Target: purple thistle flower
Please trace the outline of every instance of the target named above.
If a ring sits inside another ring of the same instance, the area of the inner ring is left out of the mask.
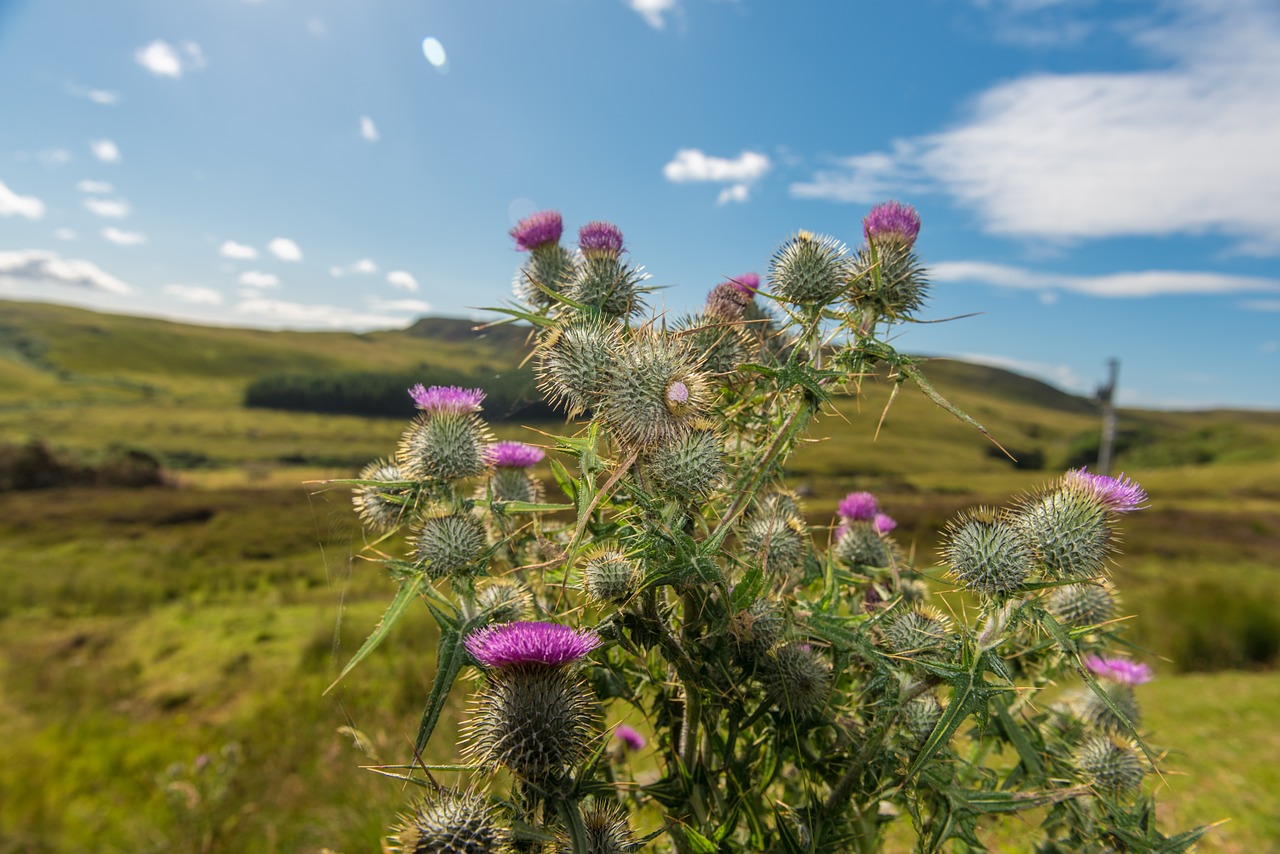
[[[753,272],[748,272],[729,280],[730,284],[748,297],[753,297],[755,293],[759,290],[760,278],[758,274]]]
[[[501,441],[490,446],[487,450],[487,457],[492,466],[507,468],[530,468],[545,459],[545,452],[540,448],[516,441]]]
[[[640,732],[633,728],[624,724],[618,726],[614,733],[614,738],[619,739],[627,750],[634,752],[641,750],[646,746],[647,742],[645,738]]]
[[[595,632],[574,629],[568,626],[544,621],[521,621],[500,625],[487,626],[472,633],[463,641],[469,653],[483,666],[493,668],[527,665],[557,667],[569,664],[588,654],[603,642]]]
[[[601,221],[593,221],[581,227],[579,231],[579,245],[583,254],[588,257],[603,257],[616,258],[623,252],[623,236],[620,230],[613,224]]]
[[[521,220],[509,233],[515,239],[517,251],[531,251],[545,245],[557,243],[563,231],[563,221],[559,211],[549,210],[535,213]]]
[[[896,521],[891,517],[883,513],[877,513],[874,517],[873,522],[873,526],[877,533],[884,535],[888,533],[897,527]]]
[[[479,411],[486,392],[479,389],[465,389],[453,386],[433,386],[428,388],[421,384],[417,384],[408,390],[418,409],[431,413],[461,414]]]
[[[837,511],[840,516],[849,521],[872,521],[879,510],[876,498],[870,492],[851,492],[839,503]]]
[[[913,207],[894,201],[890,201],[873,207],[863,221],[865,237],[868,241],[877,244],[892,242],[901,243],[908,247],[913,246],[921,226],[920,216]]]
[[[1128,659],[1116,657],[1104,658],[1095,655],[1091,655],[1085,658],[1085,663],[1088,668],[1095,676],[1121,684],[1130,685],[1143,684],[1154,678],[1150,667],[1144,663],[1134,662]]]
[[[1127,512],[1143,508],[1148,496],[1142,488],[1122,473],[1119,478],[1089,473],[1086,469],[1075,469],[1067,472],[1063,480],[1065,486],[1079,490],[1089,495],[1113,512]]]
[[[688,402],[690,395],[688,386],[683,381],[677,380],[669,385],[666,391],[666,397],[668,402],[675,404],[684,404]]]

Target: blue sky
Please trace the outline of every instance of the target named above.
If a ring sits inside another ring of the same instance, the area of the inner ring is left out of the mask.
[[[925,221],[918,246],[934,281],[927,319],[982,312],[974,318],[902,329],[902,349],[1000,364],[1086,394],[1104,377],[1107,358],[1121,359],[1120,401],[1139,406],[1280,408],[1280,12],[1276,0],[899,0],[893,3],[708,0],[0,0],[0,295],[235,326],[366,329],[403,326],[422,313],[482,317],[475,309],[506,301],[519,258],[505,233],[519,217],[543,207],[562,210],[569,231],[594,218],[616,222],[670,311],[690,309],[723,277],[764,269],[775,246],[800,227],[857,243],[868,206],[891,197],[915,204]]]

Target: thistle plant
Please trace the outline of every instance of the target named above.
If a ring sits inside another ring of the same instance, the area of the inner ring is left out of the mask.
[[[1182,851],[1204,830],[1167,835],[1157,828],[1147,782],[1159,772],[1157,755],[1143,740],[1136,687],[1152,675],[1146,664],[1118,656],[1118,600],[1109,577],[1122,518],[1145,505],[1146,495],[1132,480],[1074,471],[1005,506],[970,508],[945,526],[940,554],[917,565],[897,539],[893,509],[868,492],[851,492],[827,515],[786,488],[786,465],[818,416],[878,377],[897,391],[908,383],[983,435],[987,431],[934,390],[916,361],[889,343],[923,307],[929,286],[916,247],[921,218],[906,204],[874,207],[863,222],[863,244],[852,252],[837,238],[799,231],[776,251],[766,277],[746,273],[713,286],[702,309],[671,321],[645,304],[644,273],[629,262],[621,229],[598,221],[582,226],[576,251],[563,248],[560,214],[536,213],[512,229],[517,249],[528,253],[515,280],[518,303],[497,311],[528,326],[541,389],[568,419],[562,435],[494,444],[482,419],[482,390],[416,387],[409,392],[420,410],[393,461],[375,461],[350,483],[375,556],[397,590],[386,616],[338,678],[372,653],[406,609],[422,602],[440,628],[431,689],[407,761],[378,770],[422,788],[386,835],[392,851],[558,852],[880,851],[893,824],[910,824],[919,851],[979,849],[991,823],[1017,815],[1039,851]],[[460,762],[427,762],[452,747],[432,740],[449,698],[468,694]],[[1055,701],[1040,693],[1059,684],[1070,690]]]

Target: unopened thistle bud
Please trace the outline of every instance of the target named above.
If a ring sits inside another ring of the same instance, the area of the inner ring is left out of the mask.
[[[480,475],[487,470],[486,448],[490,440],[490,433],[477,416],[484,394],[481,390],[435,386],[426,388],[420,384],[409,390],[420,413],[402,438],[397,453],[397,460],[403,472],[414,480],[456,480]]]
[[[600,604],[621,604],[630,599],[638,590],[641,579],[640,569],[635,562],[617,550],[603,550],[587,558],[583,571],[583,584],[585,592],[591,600]]]
[[[751,517],[739,535],[743,549],[763,564],[767,572],[775,575],[788,573],[802,564],[808,547],[807,531],[803,521],[794,516],[761,515]]]
[[[1078,717],[1102,732],[1113,734],[1129,733],[1129,728],[1118,714],[1092,690],[1087,687],[1077,691],[1071,706]],[[1141,710],[1131,684],[1101,681],[1099,685],[1113,705],[1119,710],[1135,729],[1141,722]]]
[[[508,623],[526,619],[532,611],[532,595],[524,585],[511,580],[494,578],[489,581],[478,590],[476,603],[486,622],[491,624]]]
[[[1113,797],[1132,793],[1137,791],[1146,772],[1146,765],[1130,741],[1110,736],[1095,736],[1086,741],[1075,751],[1074,760],[1082,775],[1099,792]]]
[[[941,651],[950,639],[950,620],[937,609],[927,606],[917,605],[909,609],[901,610],[889,617],[884,626],[884,636],[891,650],[898,655],[913,657],[931,656]]]
[[[953,577],[970,590],[989,596],[1007,595],[1019,590],[1032,569],[1033,557],[1021,529],[1007,522],[993,508],[981,507],[966,512],[948,524],[944,534],[943,555]]]
[[[617,331],[599,320],[575,319],[551,331],[539,346],[539,387],[553,403],[565,408],[571,418],[597,406],[600,395],[616,366],[620,344]]]
[[[566,294],[572,300],[593,307],[607,318],[627,318],[643,307],[639,297],[641,283],[647,278],[642,269],[621,263],[623,240],[621,232],[612,223],[592,222],[580,229],[580,244],[583,257],[570,278]]]
[[[820,712],[825,706],[831,689],[832,668],[825,658],[808,644],[792,642],[783,644],[773,649],[767,661],[766,678],[770,699],[781,711],[798,720],[810,718]]]
[[[772,257],[770,269],[770,282],[773,292],[790,303],[812,305],[825,305],[831,302],[846,288],[850,272],[846,246],[834,238],[801,231],[786,242]]]
[[[633,836],[625,810],[619,805],[596,797],[582,811],[582,822],[586,833],[588,854],[632,854],[640,849],[640,845]],[[572,842],[567,838],[561,838],[556,845],[556,854],[575,854]]]
[[[496,501],[536,502],[541,496],[541,484],[531,474],[529,470],[545,458],[545,453],[542,449],[516,441],[503,441],[490,446],[487,451],[486,459],[493,467],[489,487],[493,497]]]
[[[664,444],[643,458],[643,470],[661,490],[669,495],[695,500],[704,497],[717,487],[723,474],[724,440],[711,423],[703,419],[695,422],[689,431]]]
[[[710,396],[706,377],[681,341],[655,332],[642,332],[622,347],[614,370],[608,374],[601,396],[598,413],[617,439],[632,447],[648,448],[671,440],[687,430],[706,409]]]
[[[422,519],[414,529],[412,541],[415,562],[424,569],[433,580],[456,575],[470,574],[486,548],[486,534],[484,524],[476,515],[469,513],[449,513],[429,516]]]
[[[850,521],[838,527],[833,553],[837,560],[846,566],[888,567],[892,561],[891,551],[885,538],[876,528],[874,522]]]
[[[494,854],[504,849],[509,835],[496,819],[494,811],[487,798],[473,792],[456,792],[442,790],[416,803],[412,812],[401,816],[399,824],[393,828],[389,838],[389,850],[401,854]]]
[[[713,377],[728,378],[735,374],[740,366],[752,358],[757,348],[757,340],[740,325],[726,321],[709,312],[681,317],[674,325],[674,330],[691,352],[700,353],[702,370]]]
[[[380,484],[402,482],[408,480],[398,465],[388,460],[379,460],[369,464],[362,469],[359,476],[360,480],[381,482],[357,486],[354,491],[353,504],[365,527],[375,530],[388,530],[402,524],[409,509],[411,490],[401,486],[384,486]]]
[[[763,516],[773,516],[781,518],[788,518],[803,519],[800,498],[794,491],[780,489],[757,497],[758,515]]]
[[[1115,617],[1117,608],[1115,593],[1108,583],[1076,583],[1054,588],[1046,598],[1045,604],[1048,611],[1059,623],[1069,628],[1101,625]]]
[[[758,599],[746,609],[734,614],[729,625],[730,633],[740,650],[752,658],[773,648],[783,637],[787,629],[785,613],[775,603],[765,598]]]
[[[932,733],[943,713],[943,709],[937,698],[930,692],[909,700],[903,707],[903,723],[907,734],[914,745],[919,746],[924,744]]]
[[[1114,549],[1114,537],[1106,506],[1095,499],[1090,492],[1076,488],[1060,486],[1029,498],[1016,508],[1011,520],[1026,540],[1037,562],[1051,579],[1081,580],[1095,577],[1103,573],[1105,562]]]

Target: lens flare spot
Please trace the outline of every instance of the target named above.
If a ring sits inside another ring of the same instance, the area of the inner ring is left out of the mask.
[[[427,61],[434,67],[438,69],[443,69],[447,62],[447,56],[444,47],[440,41],[433,37],[425,37],[422,43],[422,47],[423,53]]]

